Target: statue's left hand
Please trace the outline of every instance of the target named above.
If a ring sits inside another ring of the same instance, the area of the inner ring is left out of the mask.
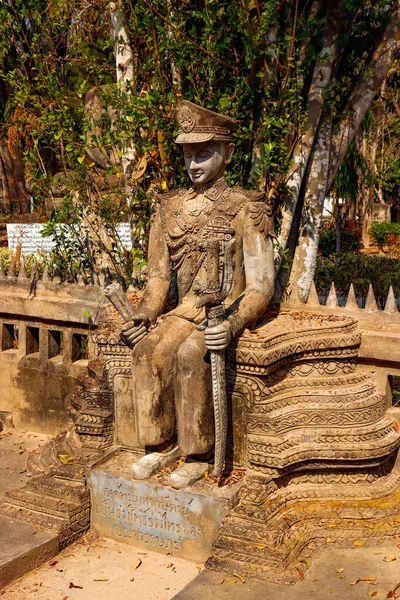
[[[229,345],[232,340],[232,334],[229,321],[226,320],[218,325],[211,327],[205,327],[205,338],[207,349],[221,351],[226,349]]]

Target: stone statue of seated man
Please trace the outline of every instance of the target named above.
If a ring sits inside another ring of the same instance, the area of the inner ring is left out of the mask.
[[[182,456],[186,461],[170,475],[170,484],[176,488],[184,487],[203,477],[213,456],[214,432],[209,351],[225,350],[231,342],[264,313],[273,294],[274,276],[271,211],[264,202],[264,194],[226,185],[224,173],[234,151],[233,136],[237,123],[232,119],[200,107],[188,101],[182,101],[176,106],[175,119],[180,131],[175,143],[182,144],[186,168],[193,185],[190,189],[180,189],[161,194],[150,230],[148,265],[149,279],[134,319],[123,326],[123,336],[133,348],[133,400],[139,442],[147,453],[132,465],[132,478],[145,479]],[[209,328],[205,320],[205,308],[198,308],[196,289],[207,281],[207,242],[210,238],[217,239],[220,273],[222,278],[225,246],[234,237],[233,284],[225,302],[226,318],[221,324]],[[152,331],[147,330],[164,311],[168,299],[173,270],[176,272],[179,300],[178,307],[167,313],[160,324]]]

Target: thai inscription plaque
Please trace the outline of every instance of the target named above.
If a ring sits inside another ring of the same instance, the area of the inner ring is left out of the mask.
[[[177,491],[153,481],[137,481],[105,471],[100,467],[92,470],[88,476],[92,494],[92,510],[91,523],[93,528],[102,535],[146,549],[182,557],[195,561],[205,561],[211,553],[211,545],[217,535],[220,524],[227,511],[227,505],[219,499],[196,492],[195,488]]]

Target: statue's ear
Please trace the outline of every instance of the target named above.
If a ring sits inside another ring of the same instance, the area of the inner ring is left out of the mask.
[[[228,164],[229,164],[232,158],[235,147],[235,144],[233,143],[229,143],[226,148],[226,158],[225,163]]]

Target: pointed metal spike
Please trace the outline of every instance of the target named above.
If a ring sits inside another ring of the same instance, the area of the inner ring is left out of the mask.
[[[87,285],[86,284],[85,277],[85,272],[82,264],[77,278],[78,285],[83,286]]]
[[[307,302],[307,306],[310,307],[319,307],[320,305],[319,299],[314,280],[313,280],[311,285],[309,294]]]
[[[100,285],[99,281],[99,277],[97,272],[95,271],[97,270],[93,270],[91,276],[89,280],[89,285],[95,286],[99,286]]]
[[[348,310],[356,310],[360,307],[358,307],[357,299],[355,293],[353,284],[351,284],[349,290],[347,299],[345,307]]]
[[[325,306],[329,308],[336,308],[338,305],[336,290],[334,283],[335,282],[332,282],[330,290]]]
[[[45,283],[50,281],[49,268],[49,266],[46,262],[44,269],[42,277],[42,281],[45,282]]]
[[[58,265],[56,265],[54,269],[53,279],[53,283],[60,284],[61,284],[62,279],[61,278],[61,271]]]
[[[384,310],[385,313],[390,314],[394,314],[398,313],[398,309],[397,305],[396,300],[392,286],[390,286],[389,292],[387,298]]]
[[[30,279],[31,281],[39,279],[38,278],[38,270],[36,260],[33,260],[32,268],[31,270]]]
[[[369,284],[369,288],[366,300],[365,306],[365,310],[369,312],[376,312],[379,310],[378,309],[373,289],[372,284]]]
[[[72,284],[75,283],[75,278],[70,265],[68,265],[67,269],[64,283]]]
[[[15,277],[16,275],[16,261],[14,257],[11,262],[8,269],[7,276],[8,277]]]
[[[18,280],[25,281],[29,280],[28,279],[28,277],[25,264],[25,260],[24,260],[23,256],[21,256],[19,273],[18,274]]]

